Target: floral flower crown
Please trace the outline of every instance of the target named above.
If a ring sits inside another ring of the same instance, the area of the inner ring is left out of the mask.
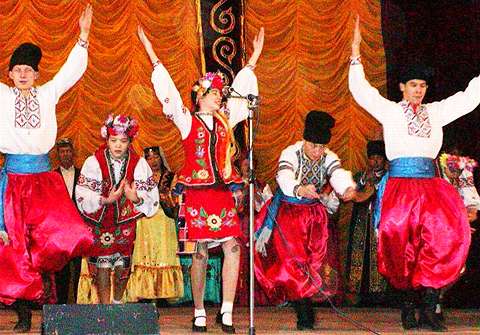
[[[202,96],[209,92],[210,89],[217,89],[222,91],[224,84],[224,74],[219,71],[215,72],[217,73],[209,72],[207,73],[201,78],[197,81],[192,88],[192,91],[196,93],[197,99]]]
[[[124,134],[132,139],[138,135],[139,126],[137,121],[130,116],[122,115],[121,114],[114,117],[111,113],[105,121],[101,129],[101,134],[102,138],[106,139],[110,136],[114,136]]]

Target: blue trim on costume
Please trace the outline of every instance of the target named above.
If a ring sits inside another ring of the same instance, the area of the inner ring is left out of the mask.
[[[283,193],[279,187],[275,194],[270,203],[266,208],[267,212],[265,219],[262,225],[255,233],[255,237],[258,238],[261,231],[264,227],[266,227],[271,230],[272,230],[275,224],[275,221],[281,202],[286,202],[294,204],[311,204],[317,201],[313,199],[299,198],[288,196]]]
[[[435,175],[435,167],[432,159],[423,157],[404,157],[392,160],[390,163],[389,171],[383,176],[378,186],[374,207],[372,223],[376,231],[379,228],[382,206],[382,201],[387,181],[389,177],[404,178],[433,178]]]
[[[13,154],[6,154],[4,166],[0,171],[0,231],[6,231],[4,219],[4,208],[5,194],[8,182],[8,173],[29,174],[40,173],[50,171],[51,169],[49,158],[47,154],[41,155]]]

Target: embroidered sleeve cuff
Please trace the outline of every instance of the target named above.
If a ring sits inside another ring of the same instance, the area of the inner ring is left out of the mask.
[[[301,196],[299,196],[298,191],[298,190],[301,185],[299,184],[295,186],[293,190],[293,192],[294,196],[298,199],[301,199]]]
[[[161,64],[160,60],[157,60],[157,61],[153,63],[153,66],[154,70],[157,66],[161,65]]]
[[[361,64],[361,56],[354,56],[356,57],[350,56],[350,65],[357,65]]]
[[[80,38],[78,38],[78,45],[86,49],[88,48],[89,44],[88,40],[86,41]]]

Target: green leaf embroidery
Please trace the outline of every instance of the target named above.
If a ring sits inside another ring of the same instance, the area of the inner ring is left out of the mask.
[[[117,228],[114,233],[116,235],[114,236],[118,236],[122,233],[121,232],[120,228]]]
[[[223,218],[221,219],[225,218],[226,214],[226,210],[227,209],[223,208],[220,214],[220,218]]]
[[[197,179],[198,179],[198,175],[197,171],[193,170],[192,171],[192,178]]]
[[[200,209],[200,216],[204,218],[208,218],[208,215],[202,206]]]
[[[206,166],[206,163],[204,159],[197,159],[196,162],[203,168],[207,167]]]
[[[201,144],[205,143],[205,138],[198,138],[194,140],[194,143],[197,144]]]

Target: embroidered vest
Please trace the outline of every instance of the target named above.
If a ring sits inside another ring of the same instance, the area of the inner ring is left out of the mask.
[[[219,122],[214,118],[213,130],[210,131],[203,121],[197,116],[193,114],[191,129],[189,135],[183,141],[183,146],[185,154],[185,163],[178,175],[178,182],[187,186],[205,186],[224,183],[224,184],[237,183],[243,182],[234,167],[232,162],[232,174],[226,179],[225,174],[226,145],[229,135],[227,129]]]
[[[134,204],[123,195],[116,202],[104,206],[94,213],[89,214],[85,213],[82,214],[86,220],[97,226],[107,226],[123,224],[141,217],[143,214],[135,209]],[[102,196],[107,197],[111,189],[114,182],[114,174],[113,167],[109,165],[108,150],[107,145],[103,145],[95,152],[95,156],[100,166],[102,174]],[[131,183],[134,179],[134,170],[140,158],[131,148],[126,159],[126,166],[123,170],[120,180],[116,181],[116,186],[125,178],[127,183]]]

